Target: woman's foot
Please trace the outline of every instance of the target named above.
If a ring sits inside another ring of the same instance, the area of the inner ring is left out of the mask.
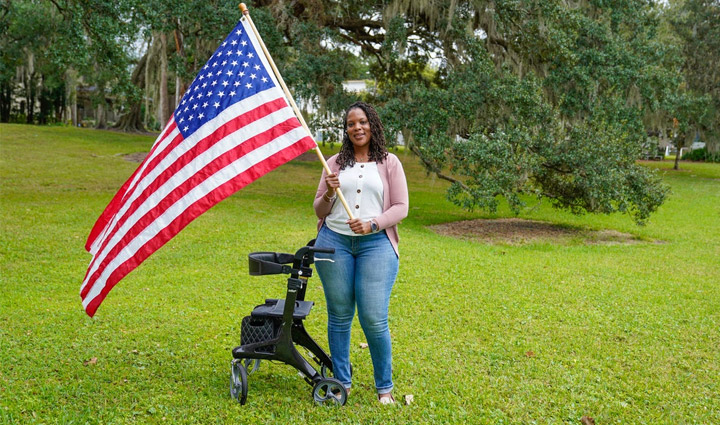
[[[390,392],[385,394],[379,394],[378,397],[380,403],[384,405],[391,404],[395,404],[395,400]]]

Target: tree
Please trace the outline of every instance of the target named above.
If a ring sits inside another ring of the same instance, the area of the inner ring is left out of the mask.
[[[342,52],[355,49],[368,64],[380,90],[367,98],[378,105],[390,133],[402,132],[408,145],[430,171],[452,182],[447,196],[460,207],[496,210],[500,198],[505,198],[513,210],[520,211],[529,195],[550,200],[554,206],[578,213],[628,212],[641,224],[664,201],[667,189],[653,172],[636,164],[647,133],[643,120],[661,107],[676,75],[668,65],[667,49],[657,42],[657,10],[644,1],[519,2],[515,1],[360,1],[342,5],[332,1],[270,1],[257,2],[272,13],[285,40],[298,54],[286,58],[285,68],[303,70],[293,79],[295,89],[321,98],[323,107],[338,111],[349,96],[340,89]],[[306,66],[329,57],[332,61],[319,66]],[[429,65],[436,72],[425,72]]]
[[[676,97],[672,106],[668,108],[675,111],[673,118],[677,119],[681,131],[677,146],[678,150],[692,142],[696,134],[707,142],[708,151],[720,158],[720,75],[717,71],[720,67],[720,3],[716,0],[686,0],[673,2],[664,11],[664,16],[670,24],[680,46],[678,54],[682,61],[683,84],[677,92],[682,93]]]

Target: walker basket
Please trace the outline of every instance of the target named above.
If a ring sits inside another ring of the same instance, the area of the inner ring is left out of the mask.
[[[277,332],[275,326],[275,321],[271,318],[258,318],[250,316],[247,316],[242,319],[241,328],[241,345],[243,346],[269,341],[277,336]],[[275,346],[271,344],[266,346],[260,346],[254,349],[258,352],[273,353],[275,352]]]
[[[288,273],[291,268],[283,265],[292,263],[294,259],[294,255],[292,254],[272,252],[254,252],[249,254],[249,275],[264,275]]]

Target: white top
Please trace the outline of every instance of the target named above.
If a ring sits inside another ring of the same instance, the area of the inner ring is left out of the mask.
[[[351,168],[347,167],[339,173],[340,188],[355,217],[365,220],[370,220],[382,214],[384,202],[383,185],[375,162],[357,163]],[[360,236],[351,230],[346,221],[350,219],[341,202],[336,200],[329,215],[325,219],[325,224],[332,230],[338,233],[350,236]]]

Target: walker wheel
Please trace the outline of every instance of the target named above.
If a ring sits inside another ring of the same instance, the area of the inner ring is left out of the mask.
[[[323,378],[314,385],[312,393],[314,399],[316,403],[324,405],[341,406],[345,405],[347,398],[347,391],[343,384],[338,380],[334,378]]]
[[[246,402],[248,389],[247,372],[240,359],[234,359],[231,364],[231,370],[230,391],[231,397],[236,398],[241,405],[244,405]]]
[[[243,364],[246,370],[248,375],[251,375],[259,369],[261,360],[259,359],[244,359]]]

